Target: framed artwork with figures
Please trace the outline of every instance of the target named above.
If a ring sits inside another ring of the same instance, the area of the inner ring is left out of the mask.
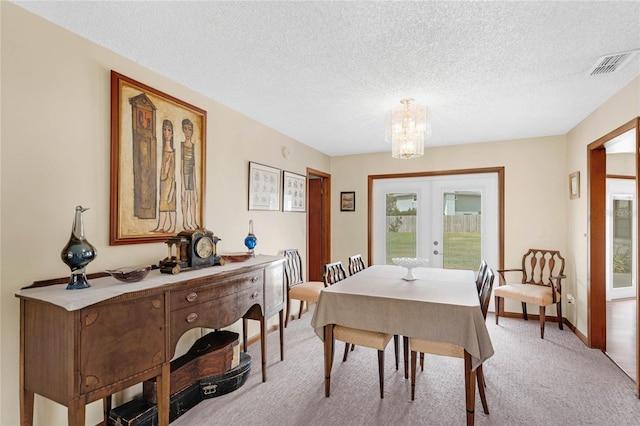
[[[161,242],[181,232],[203,228],[203,212],[205,188],[206,111],[111,70],[111,180],[110,203],[110,245]]]

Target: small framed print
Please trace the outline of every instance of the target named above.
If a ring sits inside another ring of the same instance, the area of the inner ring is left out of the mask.
[[[349,192],[341,192],[340,203],[340,210],[343,211],[355,211],[355,193],[356,192],[353,191]]]
[[[284,170],[283,175],[283,201],[282,210],[285,212],[306,212],[306,176],[293,173]]]
[[[576,199],[580,197],[580,173],[581,172],[577,171],[575,172],[570,174],[569,177],[569,183],[570,199]]]
[[[249,177],[248,200],[248,210],[255,210],[280,211],[280,169],[275,168],[257,163],[249,162]]]

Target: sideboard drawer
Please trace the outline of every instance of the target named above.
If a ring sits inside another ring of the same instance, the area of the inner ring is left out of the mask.
[[[193,302],[191,306],[187,306],[176,310],[171,310],[171,340],[173,347],[185,331],[195,327],[220,328],[230,325],[245,314],[250,307],[257,304],[262,306],[264,295],[262,279],[258,279],[253,282],[245,280],[241,288],[237,292],[220,297],[203,301],[201,300],[197,303]]]
[[[240,275],[215,283],[198,286],[188,289],[173,291],[171,293],[171,311],[176,310],[195,305],[211,300],[220,298],[238,293],[248,287],[259,286],[263,286],[263,270],[253,272]]]

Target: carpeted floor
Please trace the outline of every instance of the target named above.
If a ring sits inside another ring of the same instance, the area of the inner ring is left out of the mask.
[[[323,345],[310,326],[311,311],[298,320],[292,321],[285,331],[285,361],[279,361],[278,333],[271,333],[268,338],[267,382],[261,383],[259,343],[248,348],[252,359],[252,370],[246,384],[235,392],[202,402],[174,422],[173,426],[214,425],[218,424],[233,425],[386,425],[390,424],[455,425],[465,424],[463,360],[426,355],[424,372],[417,372],[416,401],[410,401],[410,383],[404,379],[402,362],[399,370],[395,371],[393,345],[388,346],[385,355],[385,399],[379,399],[376,350],[360,347],[352,352],[347,363],[342,362],[343,344],[338,341],[332,375],[331,398],[324,398]],[[483,414],[479,396],[476,396],[476,425],[640,425],[640,402],[635,392],[635,384],[600,351],[589,349],[569,330],[560,331],[555,323],[547,323],[544,340],[539,339],[539,322],[500,318],[500,325],[496,327],[494,315],[490,313],[486,321],[496,354],[484,364],[490,415]]]

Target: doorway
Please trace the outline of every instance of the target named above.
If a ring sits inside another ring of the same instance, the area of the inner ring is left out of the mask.
[[[620,177],[608,174],[610,166],[607,157],[607,144],[624,134],[631,135],[634,162],[632,175],[637,176],[639,167],[638,156],[640,125],[640,118],[636,118],[592,143],[588,147],[588,199],[589,233],[588,253],[589,267],[589,276],[587,296],[588,340],[588,346],[607,352],[607,246],[607,177]],[[637,347],[639,340],[637,326],[630,345]],[[640,381],[633,377],[636,382],[636,391],[640,396]],[[635,356],[636,377],[638,369],[639,358]],[[638,258],[638,249],[633,255],[636,266]],[[637,201],[638,191],[637,186],[634,190],[634,196]],[[637,308],[635,314],[635,323],[639,322]],[[633,232],[637,241],[638,233],[637,227]],[[637,299],[637,287],[634,295]]]
[[[308,195],[307,208],[307,281],[323,281],[323,268],[325,264],[330,263],[331,256],[330,245],[331,238],[330,227],[331,222],[330,218],[331,206],[330,200],[331,188],[331,175],[320,171],[307,168]]]

